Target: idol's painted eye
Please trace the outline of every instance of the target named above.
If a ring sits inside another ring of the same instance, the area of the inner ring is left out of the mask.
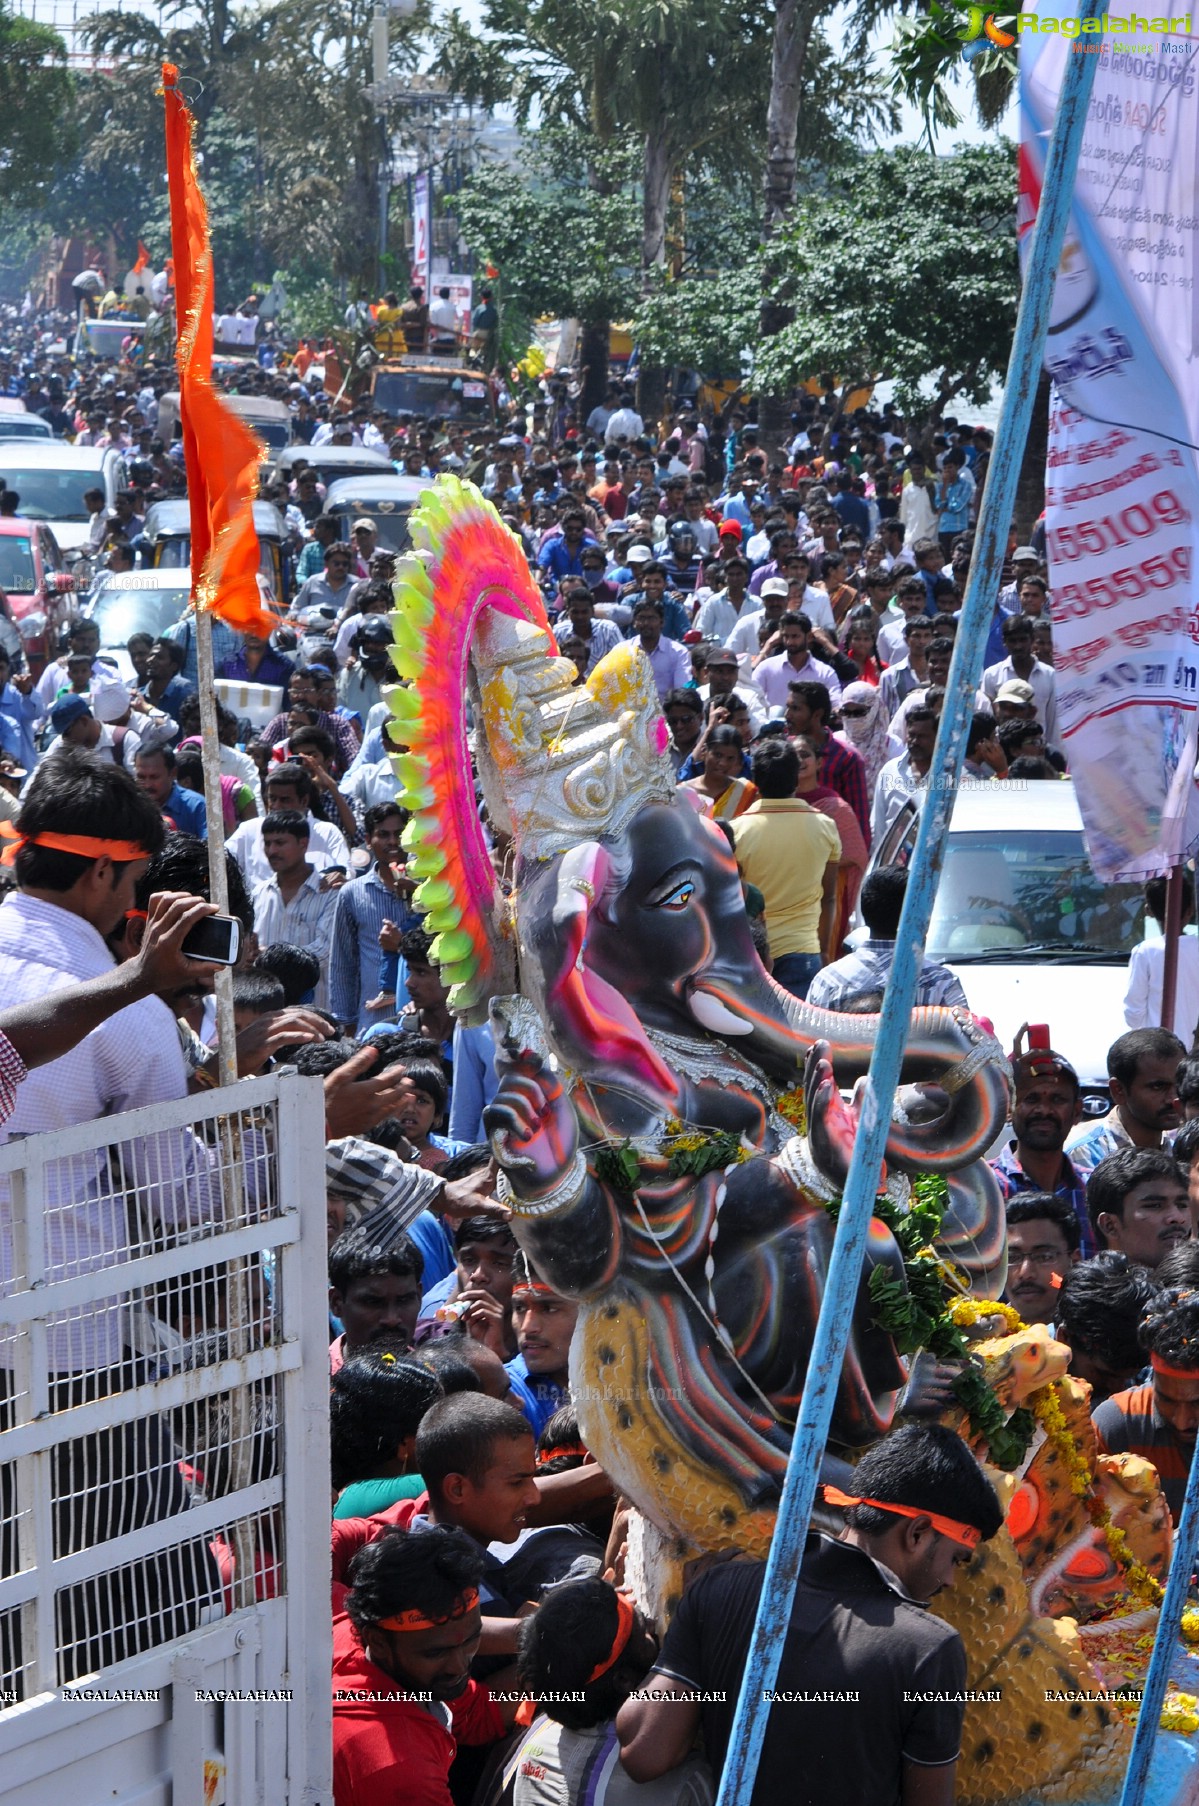
[[[694,880],[687,879],[680,882],[660,899],[658,907],[677,912],[681,912],[687,908],[695,892],[696,886]]]

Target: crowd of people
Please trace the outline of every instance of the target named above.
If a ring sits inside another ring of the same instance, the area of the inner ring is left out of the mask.
[[[279,710],[256,734],[221,710],[222,811],[231,907],[243,933],[233,984],[239,1076],[282,1065],[323,1080],[326,1109],[336,1805],[707,1806],[719,1785],[763,1577],[757,1561],[699,1563],[662,1638],[626,1588],[628,1506],[583,1442],[568,1366],[577,1305],[545,1284],[520,1250],[496,1191],[483,1114],[498,1085],[489,1030],[455,1021],[405,865],[389,686],[393,560],[366,516],[339,540],[314,469],[298,464],[276,495],[294,536],[298,590],[273,642],[218,630],[218,673],[278,688]],[[760,955],[783,987],[833,1010],[878,1009],[893,958],[906,874],[879,864],[862,884],[871,847],[927,779],[989,451],[989,435],[954,423],[919,447],[891,409],[842,421],[806,403],[777,452],[735,415],[723,437],[688,410],[649,429],[619,387],[583,421],[553,393],[493,428],[375,417],[357,405],[316,407],[302,379],[282,379],[298,440],[382,441],[403,471],[455,470],[478,482],[520,539],[579,682],[623,639],[645,650],[663,705],[681,802],[716,821],[734,849]],[[0,910],[0,1107],[4,1139],[54,1131],[213,1084],[212,968],[182,954],[184,936],[211,911],[193,625],[128,641],[137,686],[122,681],[83,612],[39,673],[16,647],[0,670],[11,893]],[[1063,1341],[1091,1391],[1100,1446],[1149,1456],[1176,1515],[1199,1424],[1199,1226],[1199,1066],[1170,1032],[1134,1025],[1109,1050],[1111,1114],[1083,1124],[1078,1074],[1052,1049],[1018,1053],[1010,1136],[992,1162],[1007,1203],[1010,1303]],[[963,1645],[927,1607],[1004,1519],[995,1491],[961,1438],[915,1412],[852,1469],[853,1492],[827,1502],[804,1562],[754,1797],[949,1806],[962,1721]],[[1042,549],[1012,534],[968,747],[966,782],[1057,779],[1054,673]],[[134,394],[93,375],[48,401],[74,433],[91,433],[93,392],[109,391],[103,431],[145,452],[153,474],[95,527],[97,550],[126,570],[158,478],[179,484],[174,447],[154,442],[155,380]],[[139,1385],[147,1370],[122,1344],[118,1312],[86,1311],[50,1357],[59,1402]],[[159,1189],[167,1236],[212,1219],[215,1184],[202,1141],[183,1139]],[[114,1219],[98,1209],[94,1174],[72,1171],[74,1234],[102,1251]],[[188,1485],[214,1485],[196,1447],[180,1447],[178,1496],[141,1503],[146,1522],[186,1507]],[[106,1485],[136,1496],[148,1451],[138,1443],[107,1453]],[[967,1005],[954,975],[926,959],[916,1001]],[[0,389],[31,399],[31,372],[0,361]],[[0,1666],[12,1671],[18,1637],[0,1621]],[[102,1636],[86,1653],[111,1661],[132,1648]],[[84,1545],[83,1520],[62,1524],[62,1553]],[[855,907],[868,938],[845,948]],[[161,1583],[179,1616],[177,1574]]]

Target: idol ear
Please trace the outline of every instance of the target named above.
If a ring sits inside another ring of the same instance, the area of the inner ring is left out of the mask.
[[[594,912],[601,904],[613,871],[609,851],[596,841],[578,843],[560,858],[546,927],[539,934],[534,927],[527,938],[524,957],[534,950],[541,964],[547,1020],[569,1063],[583,1069],[620,1077],[624,1085],[651,1093],[656,1108],[673,1107],[680,1095],[678,1080],[654,1051],[635,1012],[619,992],[588,967],[585,960],[586,939]]]

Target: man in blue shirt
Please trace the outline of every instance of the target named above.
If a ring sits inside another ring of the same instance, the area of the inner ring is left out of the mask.
[[[595,544],[594,538],[585,532],[585,519],[581,510],[571,508],[564,513],[561,520],[561,535],[547,540],[539,552],[537,561],[544,582],[549,577],[558,585],[566,576],[583,576],[582,551],[585,544]]]
[[[32,694],[33,678],[27,673],[13,678],[10,655],[5,648],[0,647],[0,748],[28,772],[33,770],[38,758],[34,737],[34,725],[40,714],[39,704]]]
[[[554,1291],[536,1276],[523,1251],[516,1255],[512,1295],[512,1320],[520,1353],[505,1364],[512,1382],[514,1402],[518,1402],[538,1437],[556,1410],[568,1401],[568,1369],[570,1345],[578,1313],[578,1305]]]
[[[148,680],[142,687],[142,693],[148,701],[174,719],[178,721],[180,706],[197,688],[196,683],[188,683],[182,675],[186,660],[186,648],[176,640],[160,637],[154,643],[147,662]]]
[[[856,527],[864,539],[870,538],[870,513],[866,502],[853,492],[853,474],[849,471],[844,471],[837,477],[837,492],[831,497],[831,505],[838,515],[843,527]]]
[[[164,815],[170,817],[177,829],[206,841],[208,828],[205,805],[202,797],[179,786],[176,779],[176,758],[173,750],[165,745],[138,750],[135,761],[135,776],[139,788],[148,795]]]
[[[403,932],[420,921],[411,906],[412,881],[404,881],[395,868],[402,859],[399,840],[405,818],[397,803],[382,803],[367,809],[364,820],[365,835],[374,863],[370,871],[341,888],[334,911],[329,972],[329,1012],[357,1033],[373,1026],[377,1019],[364,1007],[380,990],[380,958],[379,931],[385,921],[391,921]],[[395,991],[397,1015],[408,1002],[405,963],[401,957]]]

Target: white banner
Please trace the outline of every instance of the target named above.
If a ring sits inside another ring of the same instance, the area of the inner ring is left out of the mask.
[[[428,299],[429,276],[431,257],[431,208],[430,177],[428,172],[421,172],[413,178],[413,220],[412,281],[425,289],[425,299]]]
[[[1098,66],[1079,166],[1073,211],[1055,293],[1045,360],[1056,384],[1046,485],[1048,543],[1061,740],[1074,776],[1094,867],[1106,879],[1160,869],[1186,852],[1199,834],[1194,783],[1196,709],[1199,705],[1199,618],[1190,599],[1196,519],[1199,509],[1199,390],[1188,368],[1195,349],[1196,180],[1195,39],[1161,36],[1128,48],[1026,33],[1021,35],[1021,236],[1025,243],[1039,197],[1045,141],[1068,54],[1096,54]]]

